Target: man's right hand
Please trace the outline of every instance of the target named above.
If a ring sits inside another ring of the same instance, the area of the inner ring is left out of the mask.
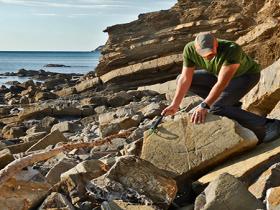
[[[169,115],[173,115],[178,111],[179,107],[175,105],[170,105],[164,109],[161,114],[162,115],[168,116]]]

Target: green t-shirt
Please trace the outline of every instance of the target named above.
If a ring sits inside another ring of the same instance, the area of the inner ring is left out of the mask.
[[[222,66],[225,66],[233,64],[240,64],[238,69],[234,76],[235,77],[242,75],[246,73],[251,74],[260,72],[260,65],[258,64],[243,51],[241,47],[237,44],[233,42],[225,40],[218,39],[218,47],[216,56],[210,60],[205,59],[196,52],[194,44],[194,41],[187,44],[184,49],[183,54],[183,65],[186,67],[195,67],[206,70],[211,73],[217,76]]]

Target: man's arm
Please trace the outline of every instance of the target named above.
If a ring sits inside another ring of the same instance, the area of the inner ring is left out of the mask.
[[[222,66],[222,67],[219,73],[217,82],[216,83],[212,88],[206,99],[203,101],[210,106],[218,99],[218,98],[225,88],[226,88],[236,72],[240,65],[241,64],[233,64],[226,66]]]
[[[168,115],[172,115],[176,113],[179,107],[182,100],[186,94],[189,89],[191,85],[194,71],[195,68],[193,67],[183,67],[182,72],[178,80],[177,85],[177,86],[174,98],[170,106],[169,106],[163,110],[162,114]]]
[[[203,101],[209,106],[211,106],[218,98],[225,88],[226,88],[236,72],[240,64],[230,64],[232,65],[222,66],[218,76],[218,80],[214,86],[212,88],[206,99]],[[192,123],[204,123],[208,111],[206,109],[199,106],[198,106],[192,115],[191,120]]]

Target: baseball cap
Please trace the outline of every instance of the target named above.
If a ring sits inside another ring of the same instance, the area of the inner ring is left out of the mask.
[[[199,54],[203,56],[207,56],[207,55],[212,53],[214,48],[215,38],[211,33],[207,32],[202,32],[197,35],[195,39],[195,46],[196,50]]]

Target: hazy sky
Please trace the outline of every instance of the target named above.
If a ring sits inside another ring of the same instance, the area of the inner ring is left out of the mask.
[[[175,4],[178,0],[0,0],[0,51],[9,50],[55,50],[86,51],[94,49],[98,46],[105,43],[107,39],[107,34],[102,31],[107,27],[116,24],[129,22],[133,20],[137,19],[138,14],[152,11],[156,11],[169,8]]]

